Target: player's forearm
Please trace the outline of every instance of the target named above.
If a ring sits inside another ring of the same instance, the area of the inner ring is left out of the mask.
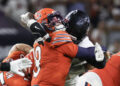
[[[93,58],[91,59],[95,58],[94,49],[96,48],[92,47],[87,48],[79,47],[78,48],[78,52],[76,56],[76,58],[83,59],[83,60],[87,60],[91,58]]]
[[[95,47],[84,48],[80,47],[78,48],[78,52],[76,56],[76,57],[80,59],[85,60],[92,65],[98,68],[103,68],[104,67],[106,62],[105,57],[103,61],[96,61],[95,52]],[[107,49],[103,48],[104,51]]]
[[[10,71],[10,63],[0,63],[0,71]]]

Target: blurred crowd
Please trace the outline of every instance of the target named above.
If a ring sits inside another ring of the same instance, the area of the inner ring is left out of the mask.
[[[90,39],[94,42],[98,41],[100,44],[106,46],[110,52],[116,53],[117,52],[120,50],[120,0],[0,0],[0,11],[4,12],[6,16],[7,16],[13,20],[19,23],[20,23],[20,15],[27,12],[28,11],[33,13],[42,8],[48,7],[46,8],[52,8],[56,10],[61,12],[62,16],[64,16],[69,12],[76,9],[79,9],[87,12],[90,17],[91,21],[90,30],[88,34],[89,34]],[[1,20],[0,23],[2,22]]]

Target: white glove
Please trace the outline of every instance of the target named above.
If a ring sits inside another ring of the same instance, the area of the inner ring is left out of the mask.
[[[29,12],[28,12],[24,14],[23,14],[20,16],[21,20],[21,22],[27,25],[27,27],[30,27],[32,23],[33,25],[33,23],[37,21],[33,19],[33,14]]]
[[[96,61],[100,62],[104,60],[105,56],[104,57],[104,53],[101,47],[97,42],[95,45],[95,53]]]
[[[25,75],[22,71],[22,70],[27,68],[30,67],[31,67],[32,63],[28,58],[24,58],[16,60],[15,60],[11,62],[10,63],[10,72],[17,74],[21,76],[25,76]]]

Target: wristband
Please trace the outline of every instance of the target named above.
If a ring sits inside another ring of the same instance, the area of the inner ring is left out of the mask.
[[[1,63],[0,66],[0,70],[3,71],[10,71],[10,63]]]

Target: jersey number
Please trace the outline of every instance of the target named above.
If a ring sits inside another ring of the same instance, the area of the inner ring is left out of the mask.
[[[3,72],[1,73],[0,74],[0,81],[2,85],[5,83],[4,78]]]
[[[40,69],[40,64],[41,54],[41,50],[40,46],[37,46],[34,51],[34,55],[35,65],[37,69],[37,71],[33,70],[33,76],[36,77],[37,77],[38,73],[39,75]]]

